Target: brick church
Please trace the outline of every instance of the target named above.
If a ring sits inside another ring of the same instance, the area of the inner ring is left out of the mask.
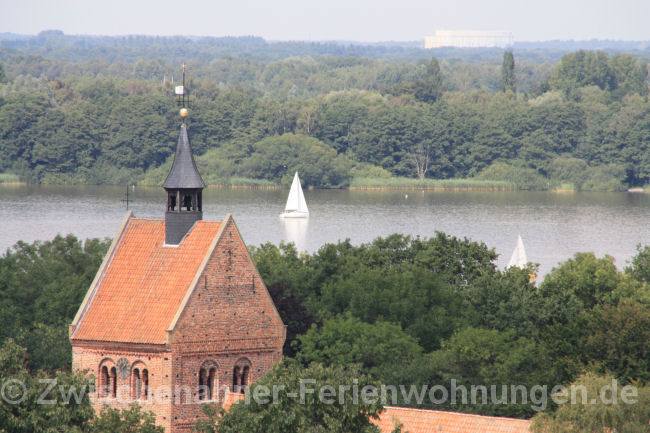
[[[201,415],[200,406],[207,401],[222,405],[229,392],[237,392],[264,374],[281,359],[285,335],[285,327],[244,243],[232,216],[228,214],[222,222],[202,220],[202,191],[205,186],[193,159],[187,128],[183,122],[172,167],[163,185],[167,195],[165,219],[143,219],[127,214],[70,327],[70,337],[73,353],[73,369],[93,374],[96,381],[94,405],[97,411],[105,404],[114,407],[127,407],[134,402],[155,413],[157,422],[170,433],[189,432]]]

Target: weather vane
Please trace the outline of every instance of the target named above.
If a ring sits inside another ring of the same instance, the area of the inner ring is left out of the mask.
[[[183,124],[188,115],[189,101],[189,95],[185,88],[185,76],[186,66],[183,62],[182,69],[182,85],[175,87],[175,93],[178,97],[178,102],[177,100],[178,105],[182,107],[180,110],[180,116],[183,120]]]

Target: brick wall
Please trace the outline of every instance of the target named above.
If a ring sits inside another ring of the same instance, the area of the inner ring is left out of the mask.
[[[84,371],[93,376],[95,383],[95,391],[92,395],[94,408],[98,414],[104,404],[113,407],[126,408],[132,403],[136,401],[142,406],[143,410],[152,411],[156,414],[156,421],[168,431],[172,431],[171,420],[171,405],[164,402],[162,396],[170,393],[165,391],[171,385],[172,357],[171,352],[162,347],[135,349],[129,345],[122,345],[115,343],[107,343],[101,347],[95,342],[86,346],[73,345],[73,370]],[[129,363],[129,375],[125,380],[118,375],[117,380],[117,398],[107,397],[100,397],[99,383],[100,367],[105,364],[109,369],[116,365],[117,361],[125,357]],[[132,395],[133,377],[133,368],[147,369],[149,378],[149,399],[142,398],[138,400]],[[160,395],[155,395],[156,391]]]

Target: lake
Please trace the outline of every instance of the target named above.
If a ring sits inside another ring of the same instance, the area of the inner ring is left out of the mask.
[[[506,265],[515,246],[518,232],[522,235],[529,260],[540,264],[540,274],[546,274],[561,261],[568,259],[576,252],[591,251],[599,256],[611,254],[621,269],[635,253],[636,244],[650,244],[650,194],[626,193],[595,193],[432,191],[378,191],[310,190],[304,192],[312,216],[307,220],[284,221],[277,216],[283,211],[288,190],[257,190],[208,188],[204,192],[204,220],[221,220],[227,212],[232,214],[247,244],[256,245],[266,242],[292,241],[302,250],[313,252],[323,244],[349,238],[355,245],[395,232],[426,237],[432,236],[436,231],[484,242],[500,255],[498,264],[501,268]],[[50,240],[57,234],[72,233],[80,238],[114,236],[125,214],[125,187],[99,186],[56,186],[23,185],[19,186],[0,186],[0,248],[4,251],[18,241]],[[130,207],[137,217],[163,218],[165,198],[164,189],[137,187],[130,191]]]

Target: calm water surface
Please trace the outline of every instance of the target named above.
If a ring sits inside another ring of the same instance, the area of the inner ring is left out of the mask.
[[[204,193],[204,220],[221,220],[226,213],[232,213],[247,244],[256,245],[267,242],[293,241],[302,250],[313,252],[325,243],[348,238],[356,245],[395,232],[428,237],[438,231],[483,242],[500,254],[498,266],[505,266],[515,246],[517,234],[522,234],[529,260],[541,264],[540,274],[548,273],[554,265],[581,251],[592,251],[599,256],[611,254],[619,267],[624,267],[633,255],[637,244],[650,244],[650,194],[612,193],[486,192],[384,191],[304,191],[311,215],[308,220],[285,221],[277,217],[283,209],[288,190],[250,190],[206,189]],[[126,212],[123,187],[71,186],[2,186],[0,190],[0,248],[3,252],[18,241],[50,240],[57,234],[73,233],[80,238],[114,236]],[[165,195],[162,188],[137,188],[131,192],[134,202],[129,205],[137,217],[163,218]]]

